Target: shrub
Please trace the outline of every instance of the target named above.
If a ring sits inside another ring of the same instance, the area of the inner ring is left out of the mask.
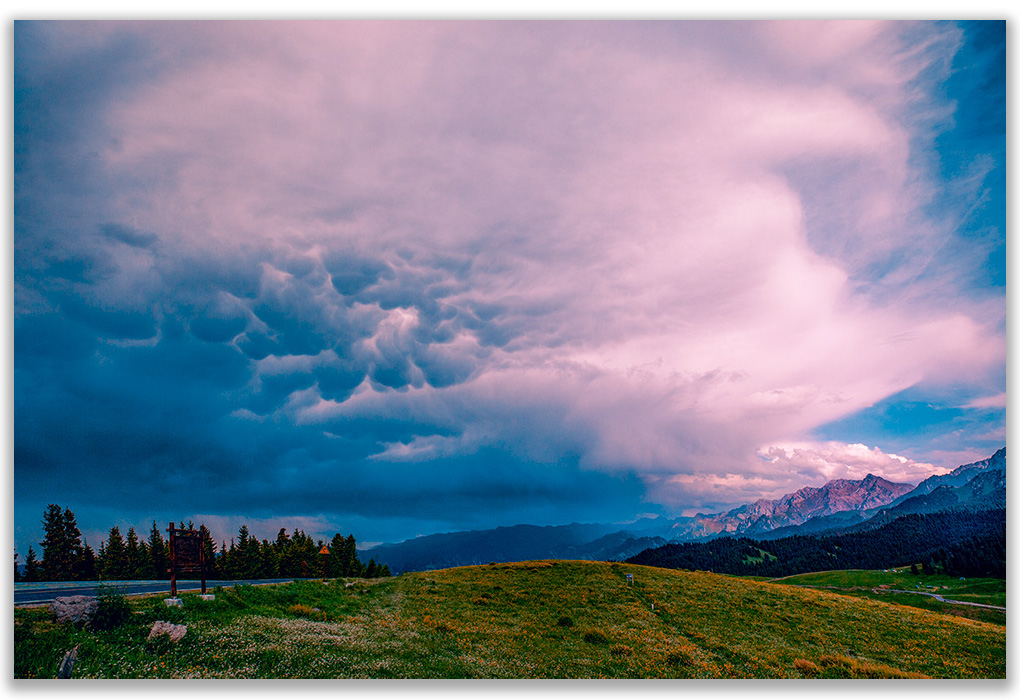
[[[288,612],[294,615],[305,617],[314,617],[318,611],[308,605],[300,604],[293,604],[288,608]]]
[[[565,615],[561,615],[557,621],[557,625],[562,627],[569,628],[574,626],[574,622],[570,616]]]
[[[690,661],[690,655],[685,651],[681,649],[674,649],[667,654],[666,658],[666,662],[671,665],[687,665]]]
[[[610,649],[610,654],[614,656],[630,656],[634,653],[630,646],[621,644],[614,644]]]
[[[593,644],[605,644],[609,641],[607,635],[602,631],[598,629],[590,629],[585,631],[583,637],[586,642]]]
[[[819,666],[809,660],[801,658],[799,658],[794,661],[794,668],[801,672],[803,674],[808,676],[817,674],[820,671]]]
[[[820,665],[827,669],[835,670],[840,677],[881,679],[902,678],[928,678],[924,674],[908,672],[883,664],[864,661],[836,655],[824,655],[819,658]]]
[[[98,606],[95,612],[90,617],[89,624],[92,629],[99,630],[111,630],[117,628],[131,618],[132,612],[130,605],[124,596],[110,589],[100,589],[98,596]]]

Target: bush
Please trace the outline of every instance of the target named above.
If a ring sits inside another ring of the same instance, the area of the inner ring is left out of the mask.
[[[820,670],[818,666],[810,660],[799,658],[794,661],[794,668],[801,672],[803,674],[807,676],[816,675]]]
[[[602,631],[598,629],[590,629],[585,632],[583,637],[586,642],[593,644],[605,644],[609,641],[607,635]]]
[[[110,589],[100,589],[98,596],[98,608],[90,618],[89,624],[92,629],[99,630],[113,630],[131,619],[132,613],[130,605],[124,596]]]
[[[325,621],[326,615],[320,610],[307,605],[298,603],[290,606],[287,609],[289,613],[296,616],[310,618]]]
[[[574,623],[571,617],[566,615],[561,615],[557,621],[557,625],[562,627],[569,628],[574,626]]]
[[[612,646],[610,650],[610,654],[614,656],[630,656],[633,654],[633,650],[630,646],[621,644],[617,644]]]
[[[680,666],[686,666],[691,664],[693,659],[690,653],[683,649],[675,648],[666,655],[666,661],[669,665]]]

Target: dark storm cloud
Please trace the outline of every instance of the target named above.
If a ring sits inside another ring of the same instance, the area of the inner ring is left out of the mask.
[[[742,498],[804,486],[803,480],[757,458],[757,450],[790,440],[921,381],[964,384],[975,401],[1002,393],[987,368],[1002,368],[1001,298],[951,283],[910,290],[910,305],[876,304],[854,284],[880,259],[892,293],[908,288],[912,265],[949,236],[919,210],[933,189],[910,149],[924,138],[910,112],[952,52],[953,28],[919,23],[912,40],[894,23],[579,24],[337,23],[18,23],[15,27],[15,497],[19,512],[54,501],[94,513],[134,512],[140,524],[163,515],[321,517],[324,529],[344,520],[401,523],[402,535],[469,526],[625,517],[644,510],[702,503],[724,487]],[[796,464],[810,464],[811,445],[797,447]]]
[[[144,248],[151,248],[158,238],[154,234],[141,232],[134,229],[128,226],[114,223],[108,223],[101,226],[100,229],[103,235],[111,239],[133,247]]]

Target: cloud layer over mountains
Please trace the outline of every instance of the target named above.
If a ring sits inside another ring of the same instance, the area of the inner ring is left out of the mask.
[[[986,270],[1005,234],[976,224],[986,175],[1004,165],[979,152],[949,181],[939,172],[935,139],[953,126],[954,108],[942,89],[965,37],[955,25],[881,22],[670,23],[18,23],[15,38],[15,501],[36,519],[38,504],[56,501],[98,514],[132,508],[251,518],[314,516],[345,530],[374,527],[370,539],[499,523],[625,518],[645,511],[717,508],[870,472],[916,483],[942,466],[889,454],[900,442],[863,448],[855,437],[818,441],[813,431],[914,387],[953,387],[955,406],[1000,420],[1005,371],[1005,295]],[[983,452],[964,437],[925,445],[931,450]]]

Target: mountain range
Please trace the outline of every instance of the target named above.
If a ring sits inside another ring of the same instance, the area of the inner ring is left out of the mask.
[[[870,474],[859,480],[836,479],[820,487],[806,487],[775,500],[761,499],[718,514],[704,514],[675,518],[647,518],[625,524],[573,524],[557,526],[518,525],[485,530],[436,534],[392,544],[381,544],[362,553],[388,565],[393,573],[486,563],[542,559],[623,560],[649,549],[672,543],[708,540],[728,536],[745,536],[767,541],[796,534],[814,536],[857,532],[881,527],[903,516],[955,509],[987,510],[1005,507],[1005,447],[987,459],[958,467],[948,474],[929,477],[917,485],[898,483]]]

